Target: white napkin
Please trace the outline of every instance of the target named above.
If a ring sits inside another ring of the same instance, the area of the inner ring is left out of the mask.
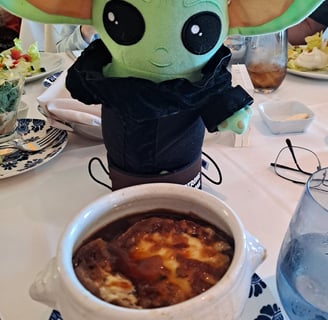
[[[54,83],[42,94],[37,99],[42,110],[41,111],[48,119],[51,125],[58,128],[71,131],[73,130],[69,124],[74,123],[84,124],[92,126],[101,127],[101,105],[87,105],[77,100],[72,98],[65,86],[65,81],[68,70],[64,70]]]

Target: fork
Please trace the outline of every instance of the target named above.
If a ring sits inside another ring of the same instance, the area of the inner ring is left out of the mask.
[[[17,149],[30,152],[34,152],[39,151],[45,148],[51,144],[53,142],[62,134],[62,130],[55,128],[51,128],[44,137],[38,139],[34,141],[25,141],[22,139],[17,139],[1,144],[0,145],[0,150],[3,149]]]

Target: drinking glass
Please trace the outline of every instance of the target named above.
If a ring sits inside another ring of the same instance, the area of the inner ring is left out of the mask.
[[[0,143],[7,141],[13,138],[16,130],[17,124],[17,117],[18,109],[23,89],[24,81],[24,77],[17,76],[9,79],[0,79]]]
[[[276,90],[281,84],[286,76],[287,70],[288,52],[287,31],[284,30],[279,32],[249,37],[247,37],[246,42],[247,47],[245,57],[245,64],[255,90],[255,92],[266,93],[270,93]]]
[[[314,173],[307,182],[305,189],[292,218],[281,247],[277,265],[277,287],[282,304],[291,320],[328,320],[328,175],[328,168],[324,168]]]
[[[225,46],[226,46],[230,49],[232,56],[231,54],[230,64],[240,64],[244,62],[246,47],[245,37],[237,34],[235,35],[229,35],[224,42]]]

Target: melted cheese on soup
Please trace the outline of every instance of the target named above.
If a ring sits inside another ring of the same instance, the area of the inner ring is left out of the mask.
[[[231,240],[227,235],[211,226],[199,224],[187,219],[179,220],[157,217],[150,217],[139,221],[130,226],[127,230],[111,241],[106,241],[100,238],[88,242],[79,249],[74,258],[75,271],[82,284],[98,297],[108,302],[131,308],[153,308],[167,306],[184,301],[205,291],[218,282],[225,273],[231,262],[233,254],[233,245]]]

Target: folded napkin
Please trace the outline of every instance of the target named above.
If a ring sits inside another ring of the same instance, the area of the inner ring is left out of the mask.
[[[58,128],[66,130],[73,131],[71,124],[81,124],[98,127],[101,127],[101,105],[87,105],[77,100],[72,98],[65,86],[65,81],[67,73],[65,69],[53,84],[42,94],[37,98],[41,111],[48,119],[51,125]]]

